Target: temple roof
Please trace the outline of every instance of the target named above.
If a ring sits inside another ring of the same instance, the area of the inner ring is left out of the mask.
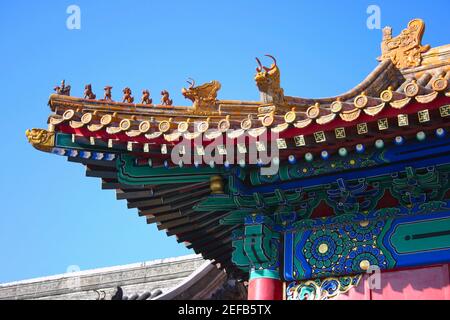
[[[205,132],[210,129],[209,136],[214,137],[225,132],[229,137],[234,138],[249,132],[253,132],[266,128],[282,132],[290,128],[301,129],[295,132],[302,134],[307,127],[315,125],[329,129],[340,120],[351,124],[365,114],[374,117],[389,108],[402,109],[411,103],[429,103],[441,96],[450,97],[448,83],[450,76],[450,45],[432,49],[424,54],[422,64],[416,68],[398,69],[391,60],[383,60],[367,78],[354,88],[336,97],[313,99],[283,95],[283,101],[274,103],[232,100],[217,100],[215,107],[210,105],[206,110],[198,110],[191,106],[171,106],[134,104],[97,100],[90,100],[55,94],[50,96],[49,104],[53,113],[48,120],[51,125],[66,125],[74,129],[86,129],[86,133],[104,131],[110,135],[122,133],[132,140],[138,137],[149,141],[161,138],[168,142],[178,141],[183,138],[192,139],[196,132]]]
[[[153,104],[149,91],[145,89],[140,103],[135,103],[130,88],[124,88],[122,102],[112,101],[111,87],[106,85],[104,99],[97,99],[90,85],[86,86],[84,98],[70,97],[70,86],[63,84],[55,88],[57,94],[50,95],[49,104],[52,112],[48,120],[51,129],[94,139],[126,141],[136,146],[148,143],[150,147],[167,143],[169,147],[183,140],[193,140],[203,135],[203,146],[220,136],[232,140],[246,136],[257,137],[270,131],[277,134],[282,138],[291,138],[303,136],[305,140],[312,139],[312,143],[305,142],[304,146],[314,148],[316,143],[324,143],[313,135],[317,133],[328,132],[343,128],[357,131],[357,125],[375,123],[386,118],[393,118],[417,109],[417,105],[429,104],[438,99],[448,100],[450,96],[450,45],[433,48],[421,45],[421,41],[425,26],[421,20],[415,18],[399,36],[393,38],[389,27],[384,29],[380,63],[370,75],[354,88],[338,96],[318,99],[297,97],[285,94],[281,84],[281,74],[275,58],[269,55],[274,63],[269,67],[263,66],[259,59],[255,80],[261,95],[261,101],[224,100],[216,98],[221,86],[217,80],[196,87],[194,81],[189,81],[190,87],[182,89],[183,96],[192,101],[192,106],[174,106],[167,91],[163,91],[161,104]],[[357,134],[344,135],[348,139],[363,138],[359,129]],[[343,135],[328,139],[331,146]],[[146,151],[138,147],[136,151]]]
[[[51,113],[48,120],[49,130],[35,129],[26,132],[31,144],[39,150],[67,156],[69,161],[81,163],[87,167],[86,176],[101,178],[103,189],[117,189],[117,199],[127,200],[129,208],[137,208],[140,216],[146,217],[148,223],[156,223],[159,229],[176,236],[179,241],[238,276],[243,274],[231,263],[232,232],[240,226],[220,223],[234,206],[232,200],[222,199],[218,207],[210,208],[207,202],[201,211],[197,205],[206,201],[211,194],[223,192],[224,186],[211,178],[230,175],[220,163],[212,163],[202,167],[193,167],[193,163],[173,163],[169,155],[178,142],[187,141],[198,147],[205,148],[219,138],[230,141],[239,148],[239,139],[243,137],[244,150],[256,143],[250,138],[257,138],[269,132],[275,134],[280,161],[292,160],[304,156],[307,161],[312,161],[314,155],[320,154],[324,159],[335,152],[344,157],[349,149],[364,145],[375,147],[380,139],[392,139],[400,134],[405,138],[429,131],[447,128],[450,114],[450,45],[433,48],[421,44],[424,27],[422,20],[414,19],[399,36],[393,38],[391,28],[384,28],[380,63],[368,77],[350,91],[335,97],[312,99],[286,95],[281,85],[281,72],[274,57],[268,56],[274,62],[267,68],[258,58],[255,79],[261,97],[260,101],[222,100],[217,97],[221,86],[217,80],[196,87],[192,80],[189,87],[182,90],[183,95],[193,103],[189,106],[174,106],[168,91],[163,91],[161,104],[154,105],[148,90],[144,90],[140,103],[135,103],[130,89],[125,87],[122,102],[113,102],[111,87],[106,85],[104,99],[97,99],[90,85],[86,86],[84,98],[70,97],[70,87],[63,82],[49,98]],[[246,181],[233,180],[236,195],[258,198],[247,194],[245,183],[268,184],[277,177],[271,176],[260,180],[251,172]],[[285,201],[283,193],[270,194],[274,200]],[[288,179],[290,175],[286,174],[279,179]],[[305,168],[305,178],[310,172]]]

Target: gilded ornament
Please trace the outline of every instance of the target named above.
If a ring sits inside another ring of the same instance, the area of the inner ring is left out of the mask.
[[[306,112],[307,116],[311,119],[315,119],[319,116],[320,112],[320,106],[317,102],[316,104],[308,108]]]
[[[256,69],[255,81],[259,90],[261,94],[261,100],[266,103],[284,103],[284,91],[281,87],[280,80],[280,71],[277,65],[277,61],[274,57],[270,55],[265,55],[272,59],[273,63],[270,67],[266,67],[262,65],[261,61],[257,58],[256,59],[258,66]]]
[[[224,192],[223,188],[224,190],[223,180],[221,176],[215,175],[216,176],[211,176],[210,181],[210,185],[211,193],[214,194],[223,194]]]
[[[149,121],[142,121],[139,125],[139,131],[142,133],[147,133],[150,129],[151,126]]]
[[[128,119],[124,119],[120,122],[119,126],[122,131],[126,131],[130,129],[131,125],[131,121]]]
[[[386,102],[391,102],[393,98],[393,89],[392,87],[388,87],[388,89],[383,91],[380,95],[380,97],[382,101],[388,103]]]
[[[429,112],[428,110],[422,110],[418,112],[418,117],[419,123],[423,123],[428,122],[430,121],[430,117]]]
[[[368,105],[368,98],[364,92],[363,93],[355,98],[354,103],[355,107],[359,109],[361,109]]]
[[[433,81],[432,86],[433,90],[440,92],[446,90],[448,86],[448,80],[440,76],[439,78]]]
[[[42,151],[49,152],[54,147],[55,139],[55,134],[54,132],[50,132],[44,129],[34,129],[34,128],[30,130],[26,130],[26,135],[29,142],[30,143],[37,149]]]
[[[425,25],[423,21],[419,19],[415,19],[410,21],[407,28],[402,31],[401,34],[396,37],[392,37],[392,27],[387,27],[383,29],[383,40],[381,45],[382,53],[381,57],[378,58],[379,61],[383,61],[389,59],[395,64],[397,68],[407,68],[420,66],[422,61],[422,54],[426,52],[430,49],[429,45],[422,46],[421,43],[425,29]]]
[[[217,97],[217,93],[221,88],[221,83],[215,80],[196,87],[194,79],[189,79],[187,82],[191,85],[187,88],[182,88],[181,92],[185,98],[191,100],[193,103],[194,111],[206,111],[212,107],[216,107],[218,102]]]
[[[359,135],[366,134],[368,133],[368,127],[367,123],[359,123],[361,124],[357,124],[357,131]]]
[[[446,105],[439,108],[439,109],[441,117],[446,117],[450,116],[450,105]]]
[[[321,143],[326,141],[326,137],[324,132],[322,131],[318,131],[320,132],[315,132],[314,135],[316,143]]]
[[[285,114],[284,119],[286,123],[293,123],[296,119],[296,115],[295,108],[293,108],[293,109]]]

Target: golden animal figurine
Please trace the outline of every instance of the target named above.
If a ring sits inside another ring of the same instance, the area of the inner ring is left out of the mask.
[[[96,99],[96,95],[92,92],[92,88],[91,84],[89,84],[85,86],[84,95],[84,99],[94,100]]]
[[[42,151],[49,152],[54,147],[54,143],[55,133],[53,132],[48,131],[44,129],[33,129],[29,130],[26,130],[26,135],[29,142],[30,143],[37,149]]]
[[[54,90],[57,94],[62,95],[70,96],[70,94],[71,86],[69,85],[66,86],[65,84],[65,80],[62,80],[60,86],[56,86],[55,85]]]
[[[127,87],[123,89],[123,97],[122,102],[127,103],[133,103],[134,101],[134,97],[132,96],[132,92],[130,88],[128,87]]]
[[[273,60],[271,67],[266,67],[262,65],[261,61],[257,58],[256,59],[258,66],[256,69],[255,81],[261,94],[261,100],[265,103],[283,103],[284,99],[284,91],[281,87],[280,80],[280,71],[277,65],[277,61],[274,57],[270,55],[265,55]]]
[[[161,91],[162,98],[161,99],[161,105],[166,106],[171,106],[174,100],[170,99],[170,95],[168,91],[166,90],[162,90],[164,91]]]
[[[195,81],[191,78],[187,81],[190,85],[189,88],[182,88],[182,92],[183,96],[193,102],[193,106],[195,110],[205,109],[209,107],[217,105],[217,92],[221,89],[221,85],[219,81],[214,80],[208,83],[195,87]]]
[[[392,27],[385,27],[383,30],[383,40],[381,45],[382,55],[377,59],[381,62],[390,58],[397,68],[408,68],[420,66],[422,61],[422,54],[430,49],[429,45],[422,46],[421,43],[425,29],[425,25],[423,21],[419,19],[414,19],[408,23],[408,27],[401,32],[397,37],[392,37]]]
[[[150,97],[150,93],[149,90],[145,89],[142,93],[141,104],[152,104],[153,101],[152,100]]]
[[[114,87],[109,86],[105,86],[104,89],[105,93],[104,91],[104,99],[102,100],[108,101],[112,101],[112,88]]]

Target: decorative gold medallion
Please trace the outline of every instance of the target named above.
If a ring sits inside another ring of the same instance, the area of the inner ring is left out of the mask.
[[[359,123],[361,124],[357,124],[357,131],[359,135],[366,134],[368,133],[368,127],[367,123]]]
[[[252,125],[252,120],[249,118],[242,120],[241,123],[241,127],[243,130],[247,130],[251,129]]]
[[[365,93],[360,94],[362,95],[357,96],[354,100],[354,106],[359,109],[361,109],[367,106],[368,102],[368,98],[365,94]]]
[[[219,121],[218,126],[218,130],[221,132],[226,132],[229,128],[230,130],[230,124],[229,117],[226,117],[228,118]]]
[[[216,175],[215,176],[211,176],[210,181],[210,185],[211,193],[214,194],[222,194],[224,193],[223,186],[224,188],[222,176]]]
[[[304,146],[306,145],[304,135],[300,135],[298,136],[294,136],[294,141],[296,146],[299,147]]]
[[[419,94],[420,89],[418,84],[417,84],[416,80],[413,80],[405,86],[404,91],[407,97],[413,97]]]
[[[170,121],[165,121],[165,120],[160,122],[158,127],[160,132],[164,133],[168,131],[169,131],[170,127]]]
[[[103,125],[107,125],[111,123],[113,119],[113,118],[110,114],[106,114],[101,117],[100,122]]]
[[[341,111],[343,107],[341,102],[339,101],[334,101],[331,105],[331,112],[336,113],[342,112]]]
[[[197,127],[197,131],[201,133],[203,133],[207,131],[209,127],[209,121],[203,121],[199,123],[198,123]]]
[[[388,119],[386,118],[382,118],[384,119],[380,119],[377,121],[379,130],[385,130],[389,128],[389,126]]]
[[[83,124],[87,124],[91,122],[93,118],[93,117],[92,113],[86,113],[81,117],[81,121]]]
[[[324,254],[327,252],[328,252],[328,245],[325,243],[323,243],[319,245],[318,249],[319,253]]]
[[[273,114],[269,114],[262,117],[261,122],[264,127],[268,127],[272,125],[275,119],[274,118]]]
[[[318,131],[320,132],[315,132],[314,135],[316,143],[321,143],[326,141],[326,137],[324,132],[322,131]]]
[[[181,133],[183,133],[187,131],[189,127],[189,122],[187,121],[183,121],[178,124],[178,131]]]
[[[149,121],[142,121],[139,125],[139,131],[142,133],[147,133],[150,129],[151,126]]]
[[[364,221],[360,221],[359,224],[360,226],[364,228],[368,226],[369,225],[369,221],[367,220],[362,220]]]
[[[336,128],[335,131],[335,135],[337,139],[342,139],[346,138],[346,135],[345,128],[341,127],[342,128]]]
[[[293,123],[296,119],[296,115],[295,111],[290,111],[285,114],[284,119],[286,123]]]
[[[370,262],[367,260],[362,260],[359,265],[361,269],[362,270],[367,271],[370,267]]]
[[[450,105],[446,105],[439,108],[439,109],[441,117],[446,117],[450,116]]]
[[[398,126],[400,127],[407,126],[409,125],[409,121],[408,116],[407,114],[399,114],[397,118],[398,118]]]
[[[432,86],[433,90],[439,92],[444,91],[447,89],[449,82],[448,80],[441,76],[439,78],[433,81]]]
[[[392,101],[393,97],[393,91],[392,87],[387,88],[389,89],[383,91],[380,95],[380,97],[382,101],[387,103]]]
[[[71,120],[75,114],[74,110],[66,110],[63,115],[63,119],[67,121],[67,120]]]
[[[312,106],[307,109],[306,113],[308,117],[308,118],[313,119],[317,118],[319,116],[320,112],[320,106],[317,102],[316,104]]]
[[[422,110],[418,112],[418,119],[420,123],[430,122],[428,121],[430,121],[430,117],[429,112],[428,110]]]

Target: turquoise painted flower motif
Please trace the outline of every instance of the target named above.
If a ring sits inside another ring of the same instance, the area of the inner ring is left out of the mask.
[[[384,225],[384,221],[362,221],[358,223],[354,223],[350,224],[344,226],[344,231],[348,234],[349,238],[354,239],[359,242],[375,240],[381,232]]]
[[[327,271],[337,263],[343,255],[347,255],[344,251],[348,250],[349,246],[345,244],[343,239],[339,232],[319,230],[312,234],[304,246],[303,251],[304,255],[314,272]],[[320,269],[315,271],[314,269]]]
[[[361,246],[356,248],[356,250],[352,250],[347,257],[344,265],[344,269],[346,273],[358,272],[363,271],[370,266],[375,266],[381,269],[386,269],[387,265],[387,260],[385,256],[380,249],[369,246]]]

